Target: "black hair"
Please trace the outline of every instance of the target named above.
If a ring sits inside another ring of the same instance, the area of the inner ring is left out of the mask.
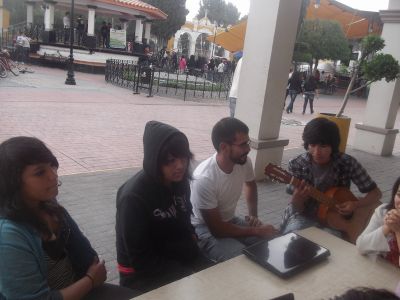
[[[179,132],[180,133],[173,134],[163,145],[159,153],[158,160],[158,166],[159,174],[162,174],[161,170],[162,166],[168,164],[170,155],[176,158],[186,158],[189,162],[193,159],[193,155],[189,147],[189,143],[187,137],[183,133]],[[185,173],[184,179],[191,179],[189,168],[188,167]]]
[[[390,291],[385,289],[379,289],[363,287],[358,287],[360,288],[353,288],[345,292],[343,295],[332,298],[330,299],[337,300],[396,300],[400,299],[397,295]]]
[[[335,123],[323,117],[319,117],[311,120],[312,121],[308,122],[304,129],[302,137],[304,143],[304,147],[307,151],[309,145],[312,144],[329,145],[332,149],[332,154],[339,153],[340,136],[338,127]]]
[[[29,210],[21,196],[22,184],[22,175],[25,168],[30,165],[41,163],[49,163],[58,169],[59,164],[56,158],[43,142],[36,138],[32,137],[19,136],[11,138],[0,144],[0,215],[11,220],[29,223],[42,232],[47,232],[47,227],[42,224]]]
[[[386,209],[390,210],[395,208],[395,202],[394,204],[395,198],[395,197],[399,188],[400,184],[400,177],[398,177],[393,186],[392,191],[391,197],[390,201],[386,207]]]
[[[217,152],[219,152],[220,144],[223,142],[231,144],[235,141],[235,134],[240,133],[249,134],[249,129],[247,125],[238,119],[230,117],[226,117],[217,122],[214,126],[212,130],[212,142],[214,147]]]

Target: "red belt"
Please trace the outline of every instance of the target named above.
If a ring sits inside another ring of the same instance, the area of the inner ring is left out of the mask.
[[[121,273],[129,275],[129,274],[133,274],[135,271],[135,269],[131,267],[121,266],[123,265],[117,264],[118,271]]]

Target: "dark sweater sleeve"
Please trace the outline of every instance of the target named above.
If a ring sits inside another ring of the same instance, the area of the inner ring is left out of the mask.
[[[133,267],[136,272],[150,273],[154,272],[162,266],[162,259],[154,250],[150,234],[150,217],[141,201],[143,201],[139,196],[130,194],[132,195],[124,195],[122,199],[118,199],[119,204],[117,208],[118,227],[117,230],[117,241],[118,263],[128,267]],[[125,257],[129,261],[123,261]]]

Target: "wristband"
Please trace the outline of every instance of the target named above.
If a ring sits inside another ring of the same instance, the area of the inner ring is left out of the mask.
[[[92,276],[87,273],[87,274],[84,275],[89,278],[92,284],[92,290],[94,287],[94,280]]]

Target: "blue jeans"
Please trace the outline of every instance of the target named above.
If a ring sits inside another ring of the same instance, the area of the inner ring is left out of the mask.
[[[230,113],[230,117],[234,117],[235,112],[236,102],[237,98],[233,97],[229,97],[229,103]]]
[[[254,236],[250,237],[236,238],[217,238],[212,235],[208,228],[207,224],[201,224],[199,225],[195,225],[195,230],[199,240],[198,243],[200,249],[202,250],[203,254],[211,260],[217,262],[221,262],[232,258],[242,254],[242,250],[247,246],[249,246],[261,240],[262,239]],[[241,226],[250,226],[244,220],[238,217],[234,217],[233,219],[229,221],[230,223]]]
[[[290,103],[287,108],[286,110],[288,114],[289,113],[293,112],[293,106],[298,93],[296,90],[289,90],[289,94],[291,99]]]
[[[310,106],[310,112],[312,113],[314,112],[313,105],[314,98],[315,94],[314,92],[304,92],[304,101],[303,110],[303,114],[305,113],[308,102],[309,102]]]

